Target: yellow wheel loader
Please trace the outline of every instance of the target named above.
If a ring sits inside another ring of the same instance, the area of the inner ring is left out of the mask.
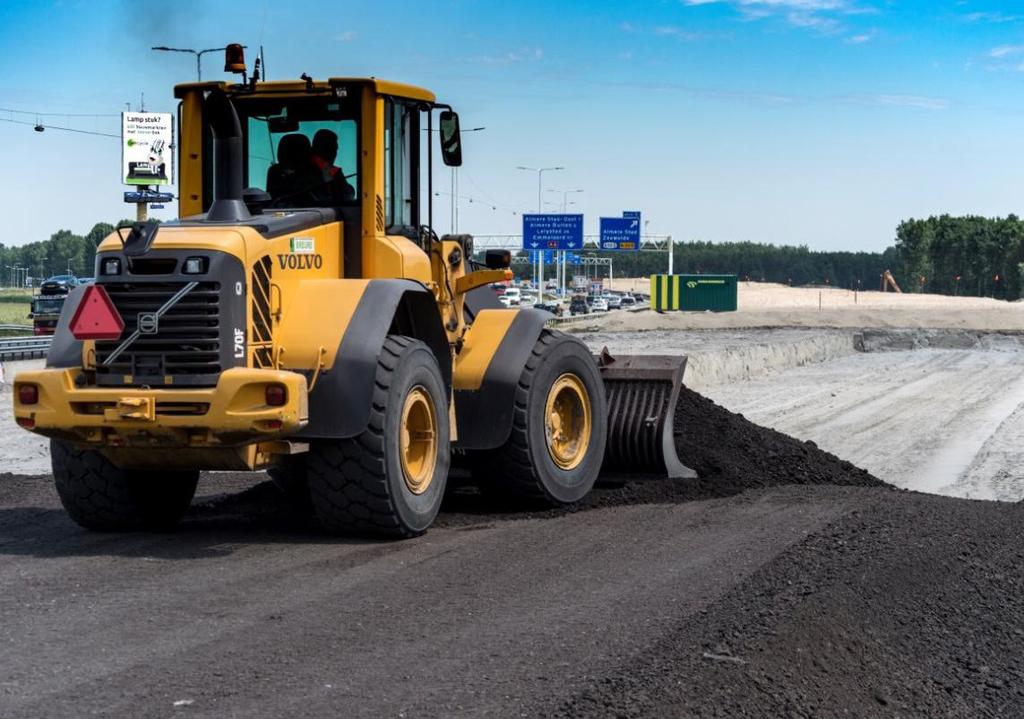
[[[432,174],[436,149],[447,166],[462,163],[458,115],[427,90],[369,77],[267,82],[247,78],[238,46],[228,49],[228,69],[243,74],[242,81],[177,85],[180,219],[162,224],[140,222],[109,235],[96,250],[95,284],[75,289],[65,304],[44,369],[21,372],[15,382],[15,414],[18,425],[51,438],[53,474],[62,503],[78,524],[96,530],[166,529],[178,522],[190,504],[201,470],[268,470],[278,480],[306,485],[318,520],[334,532],[407,537],[426,531],[439,511],[454,454],[488,490],[513,498],[556,504],[575,503],[591,490],[603,466],[680,476],[692,474],[676,457],[671,419],[685,358],[593,356],[578,339],[546,327],[551,315],[531,309],[502,309],[488,285],[511,278],[509,251],[491,250],[478,262],[470,235],[437,237],[432,228]]]

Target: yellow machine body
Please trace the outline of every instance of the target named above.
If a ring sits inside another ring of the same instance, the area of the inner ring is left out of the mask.
[[[431,92],[375,79],[334,79],[319,83],[273,82],[239,86],[216,82],[177,86],[180,102],[180,220],[157,227],[141,253],[132,248],[141,241],[125,228],[104,239],[97,252],[97,283],[127,308],[137,288],[174,286],[191,280],[181,269],[189,256],[201,258],[208,270],[198,286],[233,307],[229,326],[222,303],[218,341],[221,360],[215,376],[197,384],[170,370],[171,360],[133,351],[131,344],[121,355],[148,373],[144,376],[127,368],[120,375],[107,370],[115,341],[75,341],[68,325],[83,292],[69,297],[46,369],[21,372],[15,382],[38,387],[38,401],[25,405],[16,391],[15,416],[19,424],[35,432],[101,450],[115,465],[126,467],[261,468],[321,437],[352,436],[366,426],[360,393],[373,376],[366,374],[366,358],[374,356],[387,333],[395,328],[425,341],[436,354],[449,388],[453,442],[467,431],[474,446],[497,446],[508,434],[502,427],[488,435],[458,416],[464,399],[472,415],[489,370],[497,373],[496,356],[513,353],[509,367],[526,360],[508,334],[517,326],[516,343],[532,344],[547,318],[544,313],[494,308],[470,311],[466,300],[473,291],[512,276],[505,268],[470,270],[471,241],[463,237],[409,236],[410,227],[389,227],[384,207],[395,201],[387,165],[395,140],[385,115],[400,106],[421,135],[435,101]],[[358,190],[343,212],[304,208],[265,208],[251,220],[240,222],[211,221],[211,147],[207,97],[222,92],[239,110],[262,100],[330,105],[336,100],[358,108]],[[190,337],[169,335],[165,344],[135,342],[185,353],[175,359],[189,363]],[[288,400],[279,407],[263,401],[267,383],[284,384]],[[121,275],[104,276],[105,260],[118,260]],[[428,196],[414,227],[418,233],[429,212]],[[160,261],[177,268],[166,277],[154,271]],[[121,311],[129,327],[135,326],[131,311]],[[129,272],[145,267],[145,273],[130,279]],[[411,164],[423,178],[429,169]]]

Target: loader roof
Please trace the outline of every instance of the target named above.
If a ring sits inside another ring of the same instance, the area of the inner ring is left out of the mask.
[[[428,90],[411,85],[377,78],[333,77],[325,80],[308,83],[302,80],[257,82],[254,90],[249,84],[244,86],[220,81],[208,82],[184,83],[175,86],[174,96],[180,99],[190,91],[198,89],[219,89],[230,95],[243,96],[269,94],[301,94],[309,92],[311,86],[314,92],[328,92],[333,88],[348,85],[370,85],[379,94],[407,98],[432,103],[436,101],[436,96]]]

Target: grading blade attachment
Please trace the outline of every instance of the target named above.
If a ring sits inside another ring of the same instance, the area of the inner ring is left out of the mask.
[[[696,471],[682,464],[677,454],[674,439],[674,416],[687,360],[686,356],[636,355],[611,356],[606,347],[597,358],[606,391],[608,404],[608,435],[605,456],[605,467],[623,472],[665,475],[672,478],[696,478]]]

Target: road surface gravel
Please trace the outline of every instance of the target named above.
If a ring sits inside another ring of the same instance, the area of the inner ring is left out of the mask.
[[[336,539],[311,530],[302,506],[283,508],[273,485],[244,475],[210,474],[179,532],[163,534],[97,534],[78,529],[60,509],[49,477],[0,476],[0,716],[587,716],[899,714],[1020,714],[1024,709],[1018,658],[1023,650],[1021,506],[927,496],[896,490],[811,445],[757,427],[688,392],[680,404],[680,451],[705,474],[699,483],[632,478],[598,489],[584,506],[557,512],[497,512],[466,487],[453,492],[437,526],[423,537],[402,543]],[[700,417],[703,436],[684,431]]]

